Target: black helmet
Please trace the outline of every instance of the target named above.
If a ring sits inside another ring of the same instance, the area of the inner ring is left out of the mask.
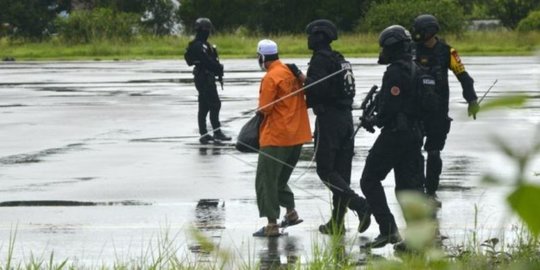
[[[323,19],[319,19],[313,21],[306,26],[306,32],[309,36],[310,35],[314,33],[321,32],[325,34],[331,41],[336,40],[337,40],[338,36],[337,32],[337,28],[334,24],[334,23],[329,20]]]
[[[212,21],[211,23],[210,19],[204,17],[200,17],[202,18],[199,18],[195,21],[194,28],[195,31],[207,31],[209,32],[214,29],[213,28]]]
[[[411,36],[408,30],[406,30],[403,26],[399,25],[393,25],[388,27],[381,32],[379,36],[379,45],[382,47],[389,47],[393,45],[397,44],[401,42],[410,42],[411,40]]]
[[[439,24],[437,20],[433,15],[427,14],[423,14],[415,18],[412,28],[412,37],[415,42],[423,42],[427,40],[436,34],[437,34],[440,29]]]

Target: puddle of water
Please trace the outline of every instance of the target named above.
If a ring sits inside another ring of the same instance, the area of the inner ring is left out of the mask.
[[[115,262],[117,256],[124,258],[137,257],[167,233],[171,233],[180,250],[200,261],[212,261],[212,255],[203,256],[201,247],[189,233],[191,227],[199,228],[209,239],[241,260],[251,256],[264,267],[308,261],[314,249],[313,243],[327,244],[328,239],[317,232],[318,225],[324,223],[330,214],[330,194],[318,178],[312,158],[315,147],[312,143],[305,146],[290,182],[297,199],[297,209],[305,223],[287,229],[288,236],[272,239],[254,239],[250,234],[266,223],[258,215],[255,199],[254,180],[257,155],[237,152],[232,144],[199,146],[196,118],[197,100],[191,71],[179,61],[151,61],[105,62],[0,63],[0,114],[0,197],[5,204],[18,204],[19,207],[0,207],[0,239],[7,239],[17,226],[16,258],[23,258],[28,251],[49,253],[54,250],[56,259],[72,258],[90,264]],[[503,178],[511,178],[515,169],[489,140],[494,133],[526,149],[540,120],[538,86],[539,65],[534,57],[471,57],[463,59],[474,80],[479,97],[498,78],[498,82],[486,99],[520,93],[533,97],[526,106],[505,111],[480,113],[476,121],[468,120],[458,81],[451,75],[451,115],[455,120],[443,154],[444,168],[439,195],[444,204],[438,216],[442,232],[454,243],[464,242],[471,233],[475,219],[481,221],[478,233],[486,238],[506,232],[509,236],[516,221],[508,216],[504,199],[510,191],[509,182],[497,187],[484,187],[478,181],[486,171]],[[225,91],[219,91],[223,101],[221,117],[225,132],[235,137],[257,104],[259,81],[263,74],[254,60],[225,60]],[[375,64],[376,58],[351,59],[356,70],[357,104],[373,84],[379,84],[385,67]],[[377,135],[360,131],[357,136],[351,186],[360,193],[359,180],[367,153]],[[361,263],[364,255],[358,248],[361,242],[379,234],[375,225],[361,236],[354,232],[358,221],[354,215],[347,215],[346,251]],[[393,174],[383,182],[392,210],[401,229],[405,224],[393,192]],[[305,71],[309,59],[284,59]],[[531,163],[531,180],[540,182],[532,172],[540,172],[540,160],[536,159]],[[394,250],[389,246],[374,252],[376,256],[391,257]],[[7,251],[0,246],[0,254]],[[87,203],[92,205],[69,206]]]

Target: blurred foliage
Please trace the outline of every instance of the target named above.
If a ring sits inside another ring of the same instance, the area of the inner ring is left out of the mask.
[[[15,1],[11,0],[0,0],[0,23],[3,29],[0,33],[15,37],[21,37],[36,40],[41,40],[48,35],[49,32],[52,27],[52,22],[56,16],[56,7],[54,0],[19,0]]]
[[[508,197],[508,201],[513,210],[521,217],[531,231],[535,236],[540,236],[540,218],[538,214],[538,210],[540,209],[540,186],[528,184],[524,184],[519,186],[518,186],[516,190]]]
[[[493,16],[495,18],[500,19],[502,24],[507,27],[511,29],[515,29],[523,18],[527,17],[529,13],[533,10],[540,8],[540,0],[483,0],[482,3],[487,7],[489,15]]]
[[[90,1],[83,1],[83,7],[87,10],[92,11],[95,9],[104,8],[113,10],[116,13],[128,13],[137,14],[139,19],[141,20],[140,26],[149,33],[153,35],[167,35],[173,33],[175,29],[180,22],[177,6],[173,0],[94,0]]]
[[[85,4],[86,9],[103,8],[108,8],[120,12],[134,13],[141,14],[145,11],[147,7],[145,1],[147,0],[87,0],[85,1],[79,1]],[[74,1],[70,0],[72,2]]]
[[[287,0],[181,0],[180,14],[183,22],[189,33],[192,29],[193,23],[198,17],[207,17],[211,19],[217,31],[234,31],[240,26],[246,27],[253,33],[270,34],[293,33],[302,33],[309,22],[316,19],[324,18],[332,20],[341,31],[353,31],[358,20],[363,16],[368,4],[374,0],[297,0],[293,1]]]
[[[171,0],[143,0],[144,5],[143,5],[146,9],[143,18],[142,24],[151,34],[161,36],[171,34],[176,26],[176,25],[180,23],[180,18],[175,6]]]
[[[180,0],[180,5],[179,14],[182,22],[187,32],[192,32],[194,21],[200,17],[206,17],[210,18],[216,31],[232,31],[241,26],[249,25],[256,2],[249,0]]]
[[[513,107],[518,107],[523,106],[526,102],[528,98],[527,96],[523,95],[511,95],[513,96],[508,96],[503,98],[499,98],[491,100],[487,100],[483,102],[481,107],[482,111],[487,111],[497,109]]]
[[[464,28],[466,24],[463,9],[454,1],[422,0],[412,0],[408,1],[396,0],[392,0],[378,4],[373,4],[368,10],[365,17],[361,21],[358,30],[365,32],[379,32],[391,25],[398,24],[410,29],[414,20],[418,15],[428,13],[434,15],[438,20],[441,28],[441,32],[446,33],[460,33]]]
[[[537,127],[537,130],[533,137],[533,141],[530,146],[517,149],[497,136],[493,138],[494,143],[498,146],[501,152],[514,162],[517,169],[516,174],[512,179],[516,187],[514,191],[507,198],[509,204],[511,208],[523,221],[527,226],[532,234],[537,237],[540,236],[540,217],[537,210],[540,209],[540,186],[528,183],[529,177],[533,176],[528,173],[528,165],[540,152],[540,127]],[[481,107],[482,111],[490,110],[494,109],[520,106],[524,105],[528,98],[527,96],[513,96],[500,98],[485,102]],[[484,181],[490,183],[500,183],[505,182],[497,177],[490,175],[484,176]]]
[[[527,17],[520,21],[516,29],[520,32],[540,31],[540,10],[536,10],[536,11],[531,12]]]
[[[466,20],[474,18],[479,19],[491,18],[501,20],[502,24],[512,29],[533,10],[540,8],[540,0],[410,0],[404,1],[394,0],[206,0],[43,0],[0,0],[0,37],[5,36],[37,40],[42,40],[57,32],[53,21],[58,14],[69,14],[73,11],[90,10],[101,8],[111,9],[116,13],[136,13],[142,21],[141,28],[154,35],[166,35],[177,32],[181,27],[187,33],[191,33],[194,21],[199,17],[209,17],[214,24],[216,31],[227,33],[241,32],[252,35],[298,34],[303,33],[307,24],[316,19],[324,18],[332,20],[341,32],[353,32],[357,31],[377,33],[389,25],[400,24],[408,28],[417,14],[430,13],[438,17],[443,32],[459,34],[466,25]],[[526,29],[531,23],[529,18],[521,29]]]
[[[138,15],[132,13],[116,12],[110,9],[103,8],[99,8],[91,11],[84,10],[74,11],[69,17],[63,18],[58,18],[56,21],[61,38],[66,41],[72,43],[88,43],[92,41],[106,39],[128,41],[132,39],[135,33],[135,28],[138,22]]]
[[[400,205],[403,211],[403,215],[407,225],[404,234],[406,252],[413,252],[418,255],[425,256],[429,254],[430,257],[434,259],[443,259],[445,256],[441,249],[441,245],[439,227],[436,217],[436,207],[421,193],[409,191],[402,191],[396,194]]]
[[[65,37],[72,42],[88,42],[92,39],[104,39],[108,38],[128,40],[133,36],[134,28],[141,28],[154,35],[165,35],[170,34],[178,27],[180,20],[173,0],[95,0],[83,1],[61,0],[0,0],[0,36],[19,37],[34,40],[42,40],[51,36],[51,34],[58,33]],[[78,9],[71,11],[75,2]],[[68,12],[61,16],[57,15],[63,12]]]

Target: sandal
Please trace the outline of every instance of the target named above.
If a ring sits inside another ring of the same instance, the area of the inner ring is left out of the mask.
[[[284,228],[291,226],[296,225],[303,222],[303,220],[299,218],[298,214],[297,214],[296,210],[294,210],[284,216],[282,221],[280,223],[279,227]]]

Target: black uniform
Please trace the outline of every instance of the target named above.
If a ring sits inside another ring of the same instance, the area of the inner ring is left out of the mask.
[[[416,62],[428,68],[431,74],[436,80],[436,92],[439,97],[439,102],[440,106],[437,111],[427,114],[424,120],[424,126],[426,138],[424,148],[428,153],[426,168],[426,181],[425,186],[427,194],[433,195],[438,188],[440,175],[442,170],[442,161],[440,157],[440,151],[443,150],[452,119],[448,116],[449,108],[449,94],[448,69],[452,70],[455,75],[460,82],[463,90],[462,94],[465,100],[469,103],[476,100],[477,96],[474,87],[474,81],[466,71],[456,50],[438,38],[437,42],[433,48],[427,48],[422,43],[416,44],[415,55]]]
[[[352,159],[354,154],[354,140],[352,136],[354,129],[352,117],[352,97],[345,98],[339,95],[338,77],[343,75],[337,75],[329,79],[325,80],[307,89],[306,94],[308,107],[312,108],[316,115],[315,142],[317,149],[316,155],[317,173],[323,182],[329,187],[333,194],[333,206],[331,223],[342,224],[347,206],[361,215],[366,214],[367,206],[365,199],[356,194],[350,187]],[[339,70],[332,56],[337,52],[332,52],[329,46],[315,50],[310,61],[305,84],[308,85]]]
[[[216,77],[221,78],[223,75],[223,65],[220,64],[217,53],[214,47],[203,38],[197,37],[189,43],[188,51],[193,59],[194,68],[193,71],[196,88],[199,94],[198,99],[199,106],[198,111],[198,120],[199,132],[202,136],[207,133],[206,121],[206,117],[210,111],[210,121],[213,129],[218,131],[221,125],[219,119],[219,113],[221,106],[221,102],[217,92],[216,81]]]
[[[382,86],[377,98],[377,119],[374,123],[383,129],[368,154],[360,182],[362,191],[366,197],[372,213],[379,225],[380,235],[387,235],[398,234],[397,226],[393,216],[388,206],[384,190],[381,181],[385,179],[388,173],[393,169],[396,183],[395,191],[410,190],[423,192],[423,157],[421,152],[422,140],[420,125],[420,108],[412,79],[412,62],[409,55],[400,60],[396,61],[389,65],[383,77]]]

